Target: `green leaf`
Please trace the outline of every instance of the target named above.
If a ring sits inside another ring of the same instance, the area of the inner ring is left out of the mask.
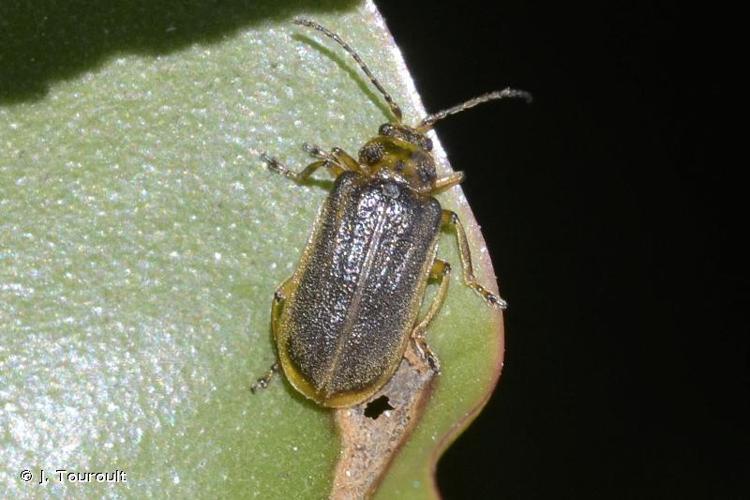
[[[274,360],[269,324],[271,297],[277,285],[292,273],[326,192],[324,181],[300,187],[266,170],[257,155],[264,150],[299,169],[309,160],[299,146],[304,142],[355,152],[389,118],[387,108],[349,57],[328,40],[290,22],[294,16],[310,16],[341,34],[361,55],[404,109],[408,123],[425,115],[400,55],[372,3],[344,1],[111,2],[97,11],[84,2],[15,1],[0,5],[0,237],[0,473],[0,497],[39,495],[193,497],[321,498],[330,493],[340,445],[331,412],[309,403],[278,378],[261,394],[251,395],[248,387]],[[502,357],[502,319],[461,283],[461,273],[454,271],[447,301],[427,337],[443,366],[423,416],[396,457],[378,492],[382,498],[434,498],[432,475],[436,458],[486,401],[496,381]],[[439,196],[444,207],[456,210],[466,222],[480,281],[491,283],[493,274],[481,237],[459,189]],[[59,480],[56,469],[84,472],[125,470],[127,482],[80,484]],[[439,254],[460,268],[452,234],[443,234]],[[35,475],[29,485],[19,478],[25,468]],[[436,153],[445,172],[449,168],[438,143]],[[45,470],[49,482],[39,486],[40,468]]]

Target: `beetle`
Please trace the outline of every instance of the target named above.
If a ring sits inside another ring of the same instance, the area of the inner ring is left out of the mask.
[[[474,275],[468,241],[457,213],[443,209],[434,195],[461,183],[465,179],[462,171],[438,178],[432,151],[432,142],[426,134],[438,120],[491,100],[513,98],[532,99],[529,93],[511,88],[490,92],[424,118],[415,127],[403,123],[401,109],[354,50],[339,35],[309,19],[295,19],[297,25],[312,28],[338,43],[354,60],[387,102],[394,119],[380,127],[377,135],[364,144],[356,159],[338,147],[329,152],[313,145],[302,146],[316,160],[298,173],[264,152],[262,159],[271,170],[302,184],[317,170],[324,167],[336,177],[333,187],[321,209],[295,272],[277,288],[272,301],[271,327],[278,358],[267,374],[252,385],[253,392],[267,386],[274,373],[281,369],[294,388],[320,405],[337,408],[353,406],[368,400],[393,376],[410,340],[435,373],[440,371],[438,359],[424,339],[428,326],[440,310],[447,293],[451,264],[436,257],[439,232],[444,226],[454,229],[465,283],[494,308],[505,309],[506,302],[479,283]],[[436,280],[439,288],[423,316],[419,316],[428,280]]]

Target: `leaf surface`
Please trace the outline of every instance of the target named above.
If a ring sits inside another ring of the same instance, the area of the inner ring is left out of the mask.
[[[410,123],[425,115],[401,57],[372,3],[363,2],[217,2],[212,10],[195,3],[115,2],[94,13],[74,1],[65,7],[52,0],[4,4],[5,38],[0,45],[0,63],[8,70],[0,76],[0,430],[0,497],[77,495],[206,497],[319,498],[329,495],[340,444],[331,413],[305,400],[278,378],[262,394],[250,395],[249,386],[274,360],[269,324],[271,299],[276,286],[292,273],[326,192],[326,181],[300,187],[266,170],[257,155],[264,150],[298,169],[310,161],[300,147],[302,142],[342,147],[352,154],[388,119],[387,108],[346,54],[328,40],[289,22],[296,16],[309,16],[340,33],[363,57],[404,109]],[[439,254],[455,265],[448,299],[427,337],[444,367],[422,418],[392,464],[379,493],[384,498],[433,498],[432,470],[437,457],[487,398],[498,377],[502,354],[502,319],[462,284],[452,233],[442,235]],[[480,280],[489,283],[494,277],[481,237],[459,189],[440,195],[443,206],[459,211],[467,225]],[[127,482],[116,484],[76,484],[59,480],[54,471],[126,471]],[[24,468],[35,474],[29,485],[18,477]],[[444,172],[449,168],[438,143],[436,151]],[[50,480],[38,486],[40,468]]]

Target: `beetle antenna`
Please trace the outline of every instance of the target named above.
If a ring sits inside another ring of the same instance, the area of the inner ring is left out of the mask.
[[[312,28],[322,33],[336,42],[346,50],[355,60],[374,86],[379,90],[388,104],[393,115],[394,115],[398,124],[402,119],[402,111],[390,95],[372,73],[356,51],[349,46],[339,35],[321,25],[314,21],[304,18],[298,18],[293,21],[295,24]]]
[[[484,94],[452,107],[427,116],[420,123],[415,129],[422,133],[431,129],[437,121],[489,101],[510,98],[519,98],[524,99],[527,103],[531,103],[533,99],[532,95],[528,92],[521,90],[510,88],[506,88],[499,91],[495,91]]]

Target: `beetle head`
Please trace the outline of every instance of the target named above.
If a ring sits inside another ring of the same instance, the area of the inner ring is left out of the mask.
[[[434,160],[431,154],[432,142],[428,137],[409,127],[399,124],[387,123],[380,127],[378,136],[370,140],[359,151],[359,162],[369,167],[373,175],[384,170],[404,179],[417,192],[429,192],[433,187],[437,176]]]
[[[381,94],[387,103],[395,120],[380,127],[379,135],[364,145],[359,154],[360,163],[367,166],[372,173],[383,172],[392,173],[400,177],[419,193],[429,193],[435,187],[436,177],[435,162],[431,155],[432,141],[423,134],[432,129],[435,123],[447,117],[489,101],[510,98],[521,98],[531,102],[531,93],[510,88],[484,94],[452,107],[427,116],[413,128],[402,124],[403,113],[400,107],[373,74],[361,58],[339,35],[311,20],[299,18],[293,21],[297,24],[315,29],[336,42],[350,54],[373,85]]]

